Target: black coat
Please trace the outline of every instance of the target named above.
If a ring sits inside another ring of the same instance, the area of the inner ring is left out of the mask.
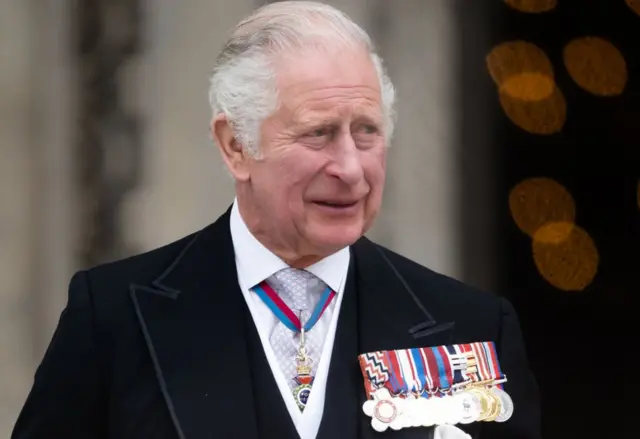
[[[237,281],[228,210],[218,221],[195,234],[151,252],[77,273],[70,282],[68,302],[48,349],[36,373],[34,384],[13,432],[12,439],[145,439],[272,438],[275,425],[296,433],[270,372],[256,379],[257,362],[265,370],[264,354],[247,348],[258,339]],[[513,399],[516,412],[507,423],[474,423],[462,428],[481,439],[517,438],[538,439],[541,435],[537,384],[529,369],[516,313],[505,299],[484,293],[434,272],[363,238],[351,247],[351,260],[326,390],[325,408],[318,439],[351,438],[428,438],[433,429],[413,428],[379,434],[373,431],[360,407],[365,397],[356,354],[373,351],[494,340],[502,367],[508,378],[505,389]],[[267,407],[270,415],[260,414],[261,407]]]

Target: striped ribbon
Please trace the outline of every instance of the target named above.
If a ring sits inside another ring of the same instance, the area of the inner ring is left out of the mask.
[[[275,290],[265,281],[263,281],[253,289],[256,293],[275,315],[286,327],[295,332],[300,332],[303,328],[299,318],[279,296]],[[335,298],[336,294],[331,288],[327,287],[323,292],[320,300],[314,309],[313,313],[304,325],[305,332],[310,331],[319,320],[333,299]]]
[[[399,350],[379,351],[360,355],[359,360],[368,397],[378,388],[384,386],[395,395],[422,394],[433,395],[447,393],[459,384],[471,381],[505,381],[505,376],[500,367],[497,353],[494,342],[475,342],[475,343],[447,345]],[[475,367],[470,366],[470,358],[475,359]]]

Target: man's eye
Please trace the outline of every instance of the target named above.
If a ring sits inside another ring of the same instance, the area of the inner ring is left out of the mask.
[[[361,128],[364,133],[369,134],[374,134],[378,132],[378,128],[376,126],[372,125],[363,125],[362,128]]]
[[[313,137],[322,137],[327,135],[331,133],[330,132],[328,128],[319,128],[314,130],[313,130],[310,135]]]

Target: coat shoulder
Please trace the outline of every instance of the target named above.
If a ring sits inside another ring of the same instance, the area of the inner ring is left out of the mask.
[[[196,232],[160,247],[121,259],[97,265],[86,270],[88,276],[97,286],[106,285],[113,287],[120,285],[127,286],[132,283],[141,284],[148,284],[160,276],[184,252],[197,237],[200,232]]]
[[[498,311],[501,306],[502,298],[495,294],[483,290],[463,282],[452,277],[435,271],[385,247],[378,245],[391,264],[395,267],[408,284],[411,289],[422,299],[438,303],[446,307],[453,307],[463,310],[475,310],[479,313],[492,312]]]

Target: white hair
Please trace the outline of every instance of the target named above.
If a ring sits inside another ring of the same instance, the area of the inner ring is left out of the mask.
[[[388,144],[393,134],[395,93],[393,85],[385,71],[382,60],[377,54],[368,34],[344,13],[329,5],[311,1],[281,1],[263,6],[238,24],[216,59],[210,81],[209,98],[214,118],[223,112],[233,129],[235,137],[248,151],[256,155],[259,151],[260,128],[264,120],[277,110],[279,104],[276,83],[276,73],[273,66],[273,56],[286,51],[298,50],[319,45],[336,44],[367,50],[379,78],[384,122],[384,132]]]

